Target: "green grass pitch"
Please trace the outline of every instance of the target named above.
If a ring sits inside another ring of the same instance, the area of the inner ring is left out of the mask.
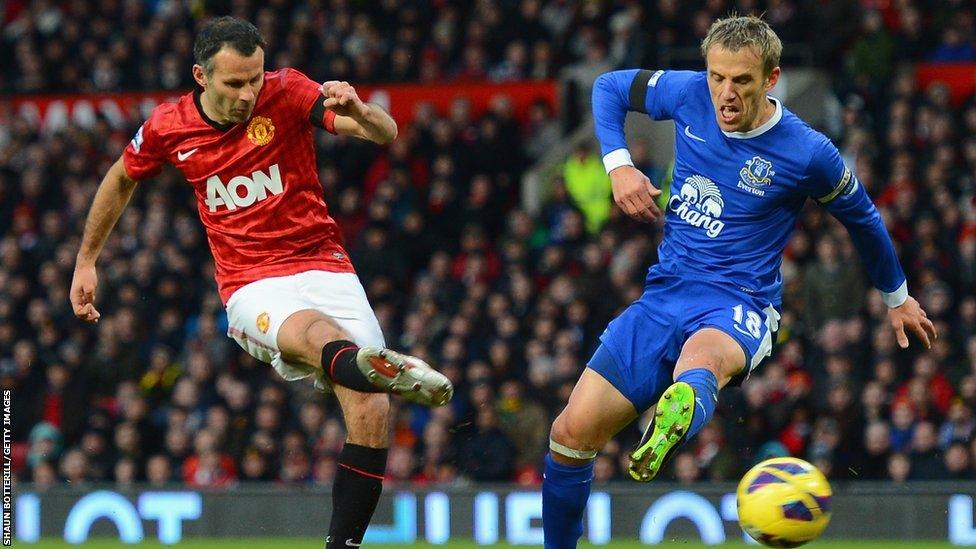
[[[77,546],[66,545],[63,541],[51,539],[35,544],[14,543],[15,547],[46,549],[73,547],[86,547],[112,549],[116,548],[141,547],[161,548],[172,547],[192,549],[320,549],[325,546],[323,540],[314,538],[215,538],[198,540],[186,539],[175,546],[168,546],[155,541],[134,545],[124,544],[116,540],[94,539],[83,545]],[[928,549],[952,547],[947,541],[891,540],[823,540],[812,542],[802,547],[814,549]],[[710,547],[733,548],[755,548],[760,546],[746,544],[742,542],[731,542],[718,546],[707,546],[698,541],[675,540],[655,546],[668,549],[694,549]],[[408,547],[423,549],[478,549],[483,547],[471,541],[458,540],[442,545],[419,543],[412,545],[401,545],[385,546],[392,548]],[[651,547],[640,543],[635,540],[614,541],[607,545],[598,546],[582,543],[580,548],[633,549]],[[527,547],[498,544],[493,547]],[[383,546],[372,544],[363,548],[378,548]]]

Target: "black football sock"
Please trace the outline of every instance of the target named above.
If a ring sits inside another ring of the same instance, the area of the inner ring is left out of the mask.
[[[327,343],[322,349],[322,367],[326,377],[336,384],[361,392],[374,393],[385,392],[374,385],[362,374],[357,365],[356,358],[359,347],[349,340],[338,340]]]
[[[333,504],[329,535],[326,542],[326,549],[343,549],[360,544],[377,505],[381,493],[388,452],[386,448],[374,448],[353,444],[347,442],[339,454],[333,490]]]

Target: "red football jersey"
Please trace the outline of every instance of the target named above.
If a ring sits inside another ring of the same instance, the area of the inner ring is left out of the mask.
[[[334,112],[324,110],[320,85],[296,70],[288,68],[267,73],[250,119],[245,123],[222,126],[206,117],[199,102],[199,90],[183,96],[178,102],[158,105],[122,153],[127,176],[138,181],[157,175],[166,161],[178,168],[194,188],[200,215],[216,265],[216,277],[221,298],[225,304],[233,292],[244,285],[264,278],[288,275],[314,269],[337,272],[355,272],[340,241],[338,226],[328,213],[318,175],[312,132],[314,124],[334,133]]]

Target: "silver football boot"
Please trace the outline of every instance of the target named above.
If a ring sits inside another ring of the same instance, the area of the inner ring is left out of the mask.
[[[454,391],[453,386],[449,379],[419,358],[382,348],[364,347],[357,352],[356,363],[360,370],[373,385],[387,392],[399,395],[412,402],[434,407],[443,406],[451,400]]]

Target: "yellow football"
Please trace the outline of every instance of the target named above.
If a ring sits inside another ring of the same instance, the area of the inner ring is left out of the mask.
[[[826,527],[830,519],[831,488],[826,478],[816,467],[803,460],[790,457],[768,459],[758,464],[748,471],[738,484],[737,495],[738,520],[744,531],[758,542],[771,547],[797,547],[818,537]]]

